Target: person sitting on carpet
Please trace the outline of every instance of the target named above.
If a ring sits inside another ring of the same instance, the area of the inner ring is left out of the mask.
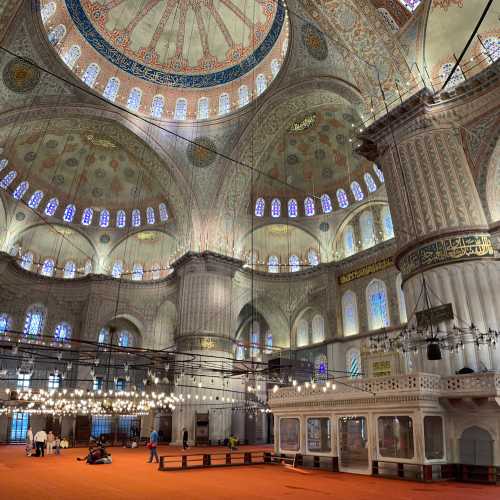
[[[111,464],[112,462],[111,456],[103,446],[100,446],[96,448],[89,448],[89,453],[86,457],[82,458],[77,458],[78,461],[86,461],[89,465],[107,464]]]

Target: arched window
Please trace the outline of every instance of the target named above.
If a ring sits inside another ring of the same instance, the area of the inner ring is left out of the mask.
[[[197,111],[197,118],[200,119],[208,119],[209,115],[209,100],[207,97],[203,97],[198,100]]]
[[[271,62],[271,71],[274,78],[276,77],[280,70],[280,63],[278,59],[273,59]]]
[[[157,95],[153,98],[151,106],[151,116],[156,119],[161,119],[163,115],[165,103],[165,98],[161,95]]]
[[[296,255],[291,255],[289,258],[289,268],[290,272],[296,272],[300,271],[300,260],[298,256]]]
[[[318,266],[319,264],[319,259],[318,254],[315,249],[310,249],[307,256],[308,258],[308,262],[310,266]]]
[[[93,213],[94,213],[92,208],[85,208],[83,212],[81,222],[82,224],[87,226],[91,225],[93,218]]]
[[[290,199],[288,202],[288,216],[292,218],[296,218],[298,214],[298,204],[296,200],[294,199]]]
[[[285,56],[287,52],[288,48],[288,37],[283,41],[282,50],[282,55]]]
[[[95,63],[90,63],[92,64],[89,64],[82,77],[82,81],[91,88],[93,88],[95,84],[98,75],[100,71],[100,67]]]
[[[496,61],[500,58],[500,37],[496,36],[490,36],[481,41],[481,51],[483,55],[486,59],[489,64],[490,64]]]
[[[123,272],[123,264],[121,261],[117,261],[113,264],[112,273],[112,277],[117,278],[121,278],[121,276]]]
[[[152,207],[148,207],[146,211],[146,216],[147,224],[150,225],[154,225],[155,223],[155,213],[153,208]]]
[[[127,108],[132,111],[137,112],[139,110],[142,97],[142,92],[139,88],[135,87],[130,91],[130,93],[127,100]]]
[[[7,189],[17,176],[17,172],[15,171],[10,171],[0,182],[0,187],[4,189]]]
[[[160,279],[161,275],[161,267],[159,263],[154,263],[151,269],[151,275],[153,280],[157,280]]]
[[[338,202],[340,208],[347,208],[349,205],[348,197],[344,189],[338,189],[336,193]]]
[[[104,209],[100,211],[99,224],[101,228],[106,228],[109,226],[110,220],[110,214],[109,210],[105,209]]]
[[[224,93],[219,96],[219,115],[223,115],[229,113],[231,108],[229,95],[226,93]]]
[[[63,60],[66,65],[71,69],[73,69],[76,62],[79,58],[81,55],[81,50],[79,46],[77,45],[72,45],[65,53],[63,57]]]
[[[168,212],[167,207],[165,203],[160,203],[159,206],[159,214],[161,222],[167,222],[168,220]]]
[[[384,180],[384,175],[381,169],[375,164],[373,165],[373,169],[376,175],[381,183],[384,183],[385,179]]]
[[[346,356],[346,370],[349,374],[350,378],[358,378],[361,374],[361,357],[359,349],[352,348],[347,351]]]
[[[264,198],[259,198],[256,200],[255,207],[255,216],[259,217],[263,217],[265,208],[265,202]]]
[[[179,120],[186,120],[187,116],[187,100],[184,98],[178,98],[176,102],[174,115],[174,119]]]
[[[266,336],[265,354],[271,354],[273,350],[273,337],[271,333],[268,333]]]
[[[12,245],[9,251],[9,255],[16,257],[20,254],[21,248],[22,247],[18,244],[13,244],[15,245]]]
[[[28,206],[33,209],[37,209],[40,204],[42,200],[44,195],[43,192],[38,190],[31,196],[28,202]]]
[[[144,270],[142,265],[137,263],[133,265],[132,274],[132,280],[137,281],[142,281],[143,279],[144,274]]]
[[[0,172],[6,168],[9,162],[8,159],[3,158],[5,159],[0,160]]]
[[[251,357],[258,357],[260,353],[260,345],[261,341],[260,336],[260,323],[257,321],[252,321],[251,325],[249,339],[250,337],[251,349]]]
[[[342,309],[343,331],[344,336],[355,335],[359,333],[358,319],[357,302],[356,294],[352,291],[348,291],[343,294],[342,300]]]
[[[315,214],[315,205],[314,201],[312,197],[306,197],[304,201],[304,207],[305,215],[308,216],[314,216]]]
[[[42,306],[38,305],[34,305],[29,308],[26,314],[25,320],[24,327],[23,331],[25,336],[34,337],[40,336],[43,330],[45,319],[45,310]]]
[[[240,361],[245,359],[245,348],[242,344],[238,344],[236,347],[236,349],[235,356],[236,360]]]
[[[368,286],[366,290],[366,300],[368,307],[368,318],[369,328],[372,330],[383,328],[389,326],[389,313],[386,288],[385,284],[382,280],[374,279]]]
[[[63,277],[66,279],[74,279],[76,275],[76,264],[72,261],[67,261],[64,267],[64,272]]]
[[[364,198],[364,194],[361,188],[361,187],[357,181],[355,181],[351,183],[351,190],[356,201],[362,201]]]
[[[73,222],[74,217],[76,212],[76,208],[74,204],[70,204],[68,205],[67,205],[64,211],[63,217],[63,221],[69,223]]]
[[[422,1],[423,0],[399,0],[400,2],[401,3],[411,12],[415,11],[416,9]]]
[[[28,181],[24,181],[19,184],[15,190],[12,195],[16,200],[20,200],[22,199],[29,188],[29,183]]]
[[[11,319],[9,315],[5,313],[1,313],[3,314],[0,314],[0,336],[4,335],[10,331],[11,327]]]
[[[353,227],[349,224],[345,229],[343,234],[343,238],[344,256],[348,257],[352,255],[356,252],[356,246]]]
[[[116,216],[116,227],[119,228],[124,228],[126,224],[126,214],[124,210],[118,210]]]
[[[56,198],[51,198],[47,204],[44,213],[48,216],[54,216],[55,213],[59,205],[59,200]]]
[[[312,320],[312,342],[315,343],[323,342],[325,339],[325,328],[324,319],[322,315],[316,314]]]
[[[101,344],[109,344],[110,342],[110,332],[108,328],[103,328],[99,331],[98,338],[98,343]]]
[[[56,2],[52,1],[46,4],[42,7],[40,12],[41,14],[42,23],[44,24],[53,16],[56,11]]]
[[[277,256],[273,255],[269,257],[268,262],[268,272],[273,273],[278,273],[280,269],[279,268],[279,260]]]
[[[324,214],[328,214],[332,212],[333,208],[330,196],[327,194],[323,194],[321,197],[321,202],[322,210]]]
[[[119,79],[115,77],[110,77],[103,92],[103,96],[110,101],[113,102],[115,101],[120,87],[120,83]]]
[[[459,65],[455,70],[446,87],[446,90],[451,90],[461,83],[465,81],[465,77]],[[443,84],[447,79],[456,64],[453,62],[449,62],[442,65],[441,70],[439,75],[441,79]]]
[[[50,44],[54,46],[58,44],[64,37],[66,34],[66,28],[64,25],[60,24],[50,31],[48,35],[48,40]]]
[[[92,260],[88,259],[85,263],[84,268],[84,275],[88,275],[88,274],[92,273],[93,269]]]
[[[378,8],[378,11],[383,18],[388,28],[391,32],[396,33],[399,31],[399,26],[389,12],[384,8]]]
[[[245,106],[249,104],[250,100],[248,87],[246,85],[242,85],[239,89],[238,93],[239,97],[239,106],[240,108]]]
[[[141,214],[139,209],[133,209],[132,212],[131,218],[131,222],[133,227],[139,227],[141,224]]]
[[[57,325],[54,332],[54,339],[58,342],[65,342],[70,340],[72,332],[72,329],[70,325],[66,322],[62,322]]]
[[[34,258],[33,253],[29,252],[26,253],[21,256],[21,262],[20,264],[22,268],[28,271],[32,270]]]
[[[309,328],[307,320],[303,318],[298,321],[297,326],[297,347],[300,347],[305,346],[309,344]]]
[[[44,276],[52,277],[54,273],[55,268],[55,264],[54,260],[49,258],[50,259],[45,259],[42,265],[41,274]]]
[[[369,193],[372,193],[376,191],[377,189],[377,187],[374,180],[370,173],[366,173],[365,172],[364,177],[365,184]]]
[[[121,347],[127,348],[132,346],[131,338],[131,334],[127,331],[123,330],[119,332],[118,339],[118,345]]]
[[[388,206],[384,206],[381,212],[384,237],[385,240],[390,239],[394,237],[394,231],[392,219],[389,207]]]
[[[256,92],[258,96],[260,95],[266,90],[267,86],[267,82],[266,78],[264,74],[259,74],[256,78]]]
[[[328,377],[328,365],[327,356],[324,354],[320,354],[314,359],[315,376],[316,380],[326,380]]]
[[[274,218],[279,218],[281,215],[281,201],[276,198],[272,200],[271,205],[271,216]]]
[[[403,324],[407,322],[407,315],[405,298],[404,293],[402,286],[402,276],[399,272],[396,279],[396,291],[398,299],[399,315],[400,319],[400,323]]]
[[[362,248],[365,249],[372,247],[375,243],[374,223],[373,219],[373,215],[371,210],[365,210],[360,217],[360,226],[361,236]]]

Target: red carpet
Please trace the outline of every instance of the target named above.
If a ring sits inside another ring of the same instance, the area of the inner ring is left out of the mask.
[[[91,466],[75,460],[77,456],[84,456],[85,448],[64,450],[60,457],[52,455],[44,458],[29,458],[24,456],[24,448],[20,446],[0,446],[0,495],[2,499],[73,500],[150,500],[199,500],[216,499],[239,500],[253,499],[267,500],[284,498],[294,500],[317,500],[323,498],[334,498],[338,500],[407,500],[423,499],[430,500],[498,500],[500,496],[500,487],[454,483],[440,483],[426,484],[353,475],[286,468],[282,466],[255,466],[172,472],[158,472],[156,464],[147,464],[148,453],[146,449],[131,450],[112,447],[113,465]],[[179,449],[168,447],[160,447],[160,454],[177,454]]]

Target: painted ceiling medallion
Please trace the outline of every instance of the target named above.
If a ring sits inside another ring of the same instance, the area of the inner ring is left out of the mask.
[[[328,55],[328,46],[324,34],[317,28],[311,24],[306,24],[302,26],[302,39],[303,43],[307,50],[310,56],[319,61],[322,61],[326,59]]]
[[[16,93],[24,93],[33,90],[40,80],[40,71],[34,66],[29,64],[21,59],[16,58],[9,61],[3,72],[3,80],[7,88]]]
[[[207,167],[213,163],[217,156],[216,144],[209,137],[199,137],[194,140],[194,142],[189,144],[187,148],[187,155],[190,162],[195,166],[201,168]]]
[[[256,67],[272,50],[283,28],[286,17],[286,10],[282,0],[150,0],[144,3],[133,0],[65,0],[68,12],[80,33],[95,50],[120,69],[134,76],[158,85],[178,87],[204,88],[222,84],[238,79]]]

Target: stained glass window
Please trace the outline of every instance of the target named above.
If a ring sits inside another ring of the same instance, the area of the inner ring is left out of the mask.
[[[315,214],[315,205],[314,201],[312,197],[306,197],[304,201],[304,207],[305,215],[308,216],[314,216]]]
[[[102,328],[99,332],[98,339],[98,343],[101,344],[109,344],[110,340],[110,333],[108,328]]]
[[[267,82],[266,78],[264,74],[259,74],[256,79],[256,89],[257,95],[260,95],[266,90],[267,86]]]
[[[153,280],[157,280],[160,279],[161,275],[161,268],[159,263],[154,263],[151,269],[151,275]]]
[[[44,24],[53,16],[56,11],[56,4],[53,0],[44,5],[41,9],[41,15],[42,23]]]
[[[140,210],[138,209],[133,209],[132,212],[131,218],[131,222],[133,227],[139,227],[141,224],[141,217]]]
[[[423,0],[399,0],[400,2],[401,3],[411,12],[415,11],[416,9],[422,1]]]
[[[364,198],[364,194],[361,188],[361,187],[357,181],[355,181],[351,183],[351,190],[356,201],[362,201]]]
[[[265,205],[265,201],[263,198],[259,198],[256,200],[255,207],[255,216],[260,217],[261,217],[264,215]]]
[[[50,374],[48,380],[48,390],[54,390],[59,389],[59,388],[61,384],[61,376],[58,374]]]
[[[276,77],[280,70],[280,63],[278,59],[273,59],[271,62],[271,70],[274,78],[275,77]]]
[[[50,44],[54,46],[58,44],[64,37],[66,33],[66,28],[64,25],[60,24],[60,25],[56,26],[53,30],[49,32],[48,36],[48,40]]]
[[[105,209],[104,209],[100,211],[99,223],[100,227],[105,228],[109,227],[110,219],[110,214],[109,210]]]
[[[332,212],[333,208],[330,196],[328,194],[324,194],[321,196],[321,200],[322,210],[324,214],[328,214]]]
[[[174,115],[174,119],[179,120],[186,120],[187,116],[187,100],[184,98],[178,98],[176,102]]]
[[[91,273],[92,273],[93,269],[92,260],[91,261],[90,259],[86,261],[84,268],[84,274],[87,275]]]
[[[346,257],[353,255],[356,251],[356,247],[353,227],[349,224],[344,231],[343,237],[344,255]]]
[[[144,273],[143,266],[140,264],[135,264],[133,265],[132,274],[132,280],[137,281],[141,281],[143,278]]]
[[[282,55],[285,56],[287,52],[288,48],[288,37],[283,41],[282,50]]]
[[[236,360],[244,360],[245,358],[245,348],[243,345],[239,344],[238,344],[236,348],[236,352],[235,354]]]
[[[124,228],[126,224],[126,214],[124,210],[118,210],[116,216],[116,227],[119,228]]]
[[[376,191],[377,189],[377,187],[374,180],[370,173],[366,173],[365,172],[364,177],[365,184],[369,193],[372,193]]]
[[[382,217],[382,223],[384,235],[384,239],[390,239],[394,237],[394,231],[392,219],[389,207],[385,206],[384,206],[381,213]]]
[[[45,259],[42,265],[41,274],[45,276],[52,277],[54,273],[55,267],[55,263],[53,259]]]
[[[76,264],[72,261],[67,261],[64,267],[64,272],[63,276],[67,279],[71,279],[75,278],[76,272]]]
[[[31,373],[21,372],[17,374],[17,384],[16,386],[18,390],[27,389],[30,387],[31,375]],[[25,432],[24,436],[24,438],[26,434]]]
[[[273,255],[269,257],[268,262],[268,272],[273,273],[278,273],[279,271],[279,260],[277,256]]]
[[[293,218],[297,217],[298,213],[298,204],[296,199],[290,199],[288,202],[288,216],[292,218]]]
[[[279,218],[281,215],[281,201],[276,198],[272,200],[271,205],[271,216],[274,218]]]
[[[207,97],[203,97],[198,100],[197,113],[197,118],[200,119],[208,119],[209,115],[209,100]]]
[[[9,315],[5,313],[1,313],[3,314],[0,314],[0,335],[4,335],[4,334],[8,333],[11,327],[11,319]]]
[[[4,170],[7,166],[9,162],[8,159],[3,159],[1,160],[0,161],[0,171]]]
[[[126,380],[123,378],[118,378],[117,380],[116,378],[115,389],[115,390],[119,392],[121,391],[125,391],[126,387]]]
[[[373,280],[368,286],[366,292],[369,314],[369,326],[371,330],[373,330],[389,326],[389,315],[386,288],[384,282],[380,280]]]
[[[151,116],[156,119],[161,119],[163,115],[165,103],[165,98],[161,95],[157,95],[153,98],[151,106]]]
[[[28,206],[33,209],[37,209],[40,204],[42,200],[44,195],[42,191],[36,191],[31,197],[28,202]]]
[[[17,200],[21,200],[22,199],[29,188],[29,182],[27,181],[22,181],[17,187],[13,193],[13,197]]]
[[[315,343],[323,342],[325,339],[325,326],[324,319],[322,315],[317,314],[313,317],[312,324],[312,342]]]
[[[85,208],[83,212],[81,222],[82,224],[87,226],[91,225],[93,218],[93,214],[94,212],[92,208]]]
[[[123,272],[123,264],[121,261],[117,261],[113,264],[112,273],[112,277],[116,278],[120,278]]]
[[[120,83],[119,79],[115,77],[111,77],[108,81],[104,90],[103,95],[105,98],[112,102],[114,102],[117,96],[120,87]]]
[[[66,65],[72,70],[76,62],[79,58],[81,54],[81,50],[79,46],[75,45],[72,45],[66,52],[63,57],[63,60]]]
[[[139,110],[142,97],[142,91],[138,88],[134,87],[131,91],[128,97],[127,102],[127,108],[132,111],[136,112]]]
[[[349,374],[350,378],[358,378],[361,374],[361,357],[360,352],[357,348],[352,348],[347,351],[347,370],[346,370]]]
[[[100,67],[95,63],[91,63],[87,68],[84,73],[82,77],[82,81],[87,85],[92,88],[95,84],[98,75],[100,71]]]
[[[300,319],[297,325],[297,346],[300,347],[305,346],[309,344],[309,326],[307,321],[303,318],[301,319]]]
[[[454,88],[461,83],[465,81],[465,77],[459,65],[455,70],[446,87],[446,90],[450,90]],[[456,63],[450,62],[442,65],[440,73],[440,77],[443,83],[444,84],[454,67]]]
[[[54,336],[55,340],[59,342],[64,342],[70,340],[71,336],[72,330],[71,326],[67,323],[66,322],[62,322],[57,325],[55,329]]]
[[[148,207],[146,211],[146,214],[147,224],[152,225],[156,224],[155,223],[155,213],[153,208],[152,207]]]
[[[358,333],[358,322],[357,303],[356,294],[351,291],[347,291],[342,298],[342,308],[343,330],[344,336],[354,335]]]
[[[168,217],[168,212],[167,207],[165,203],[160,203],[159,206],[159,210],[160,220],[163,222],[167,222],[169,215]]]
[[[7,189],[17,176],[17,172],[15,171],[10,171],[0,182],[0,187],[4,189]]]
[[[45,318],[45,313],[44,309],[40,306],[33,306],[28,309],[25,319],[24,327],[23,331],[26,336],[30,336],[34,337],[42,334]]]
[[[494,36],[490,36],[482,40],[481,47],[481,51],[487,60],[488,64],[497,61],[500,57],[500,37]]]
[[[271,333],[268,333],[266,336],[266,344],[265,353],[268,354],[272,353],[273,347],[273,337]]]
[[[324,354],[320,354],[314,359],[315,374],[317,380],[326,380],[328,377],[328,365],[327,356]],[[310,424],[313,419],[309,419],[309,424]],[[310,445],[308,450],[312,451]],[[313,420],[319,420],[318,418]],[[330,419],[325,419],[328,420]]]
[[[223,115],[229,113],[231,108],[229,95],[226,93],[224,93],[219,96],[219,115]]]
[[[260,325],[258,321],[253,321],[251,325],[250,332],[251,353],[251,357],[258,357],[260,352]]]
[[[244,85],[240,87],[238,92],[239,96],[239,107],[243,107],[249,104],[250,100],[248,86]]]
[[[74,204],[70,204],[68,205],[67,205],[64,211],[63,217],[63,221],[70,223],[73,222],[74,217],[76,212],[76,208]]]
[[[374,223],[373,219],[373,215],[371,210],[367,210],[362,213],[360,220],[360,227],[362,248],[365,249],[372,247],[375,243]]]
[[[131,336],[129,332],[125,330],[121,330],[119,334],[118,339],[118,345],[121,347],[131,347]]]
[[[110,435],[112,431],[112,417],[104,416],[92,416],[92,420],[91,435],[96,439],[103,435]]]
[[[13,256],[14,257],[18,256],[21,250],[21,246],[19,244],[16,244],[12,245],[9,251],[9,255]]]
[[[32,253],[30,252],[26,252],[28,253],[23,254],[21,258],[21,262],[20,264],[22,268],[29,271],[32,269],[33,265],[34,257]]]
[[[56,198],[51,198],[47,204],[44,213],[48,216],[53,216],[55,213],[59,205],[59,200]]]
[[[344,189],[338,189],[336,193],[337,197],[337,200],[340,208],[347,208],[349,205],[348,197]]]
[[[383,183],[385,179],[384,180],[384,175],[381,169],[375,164],[373,165],[373,169],[380,182],[382,182]]]
[[[289,258],[289,267],[290,272],[296,272],[300,271],[300,260],[298,256],[296,255],[291,255]]]
[[[319,264],[319,258],[317,253],[316,250],[312,249],[311,248],[308,252],[308,261],[309,265],[314,266],[320,265]]]

